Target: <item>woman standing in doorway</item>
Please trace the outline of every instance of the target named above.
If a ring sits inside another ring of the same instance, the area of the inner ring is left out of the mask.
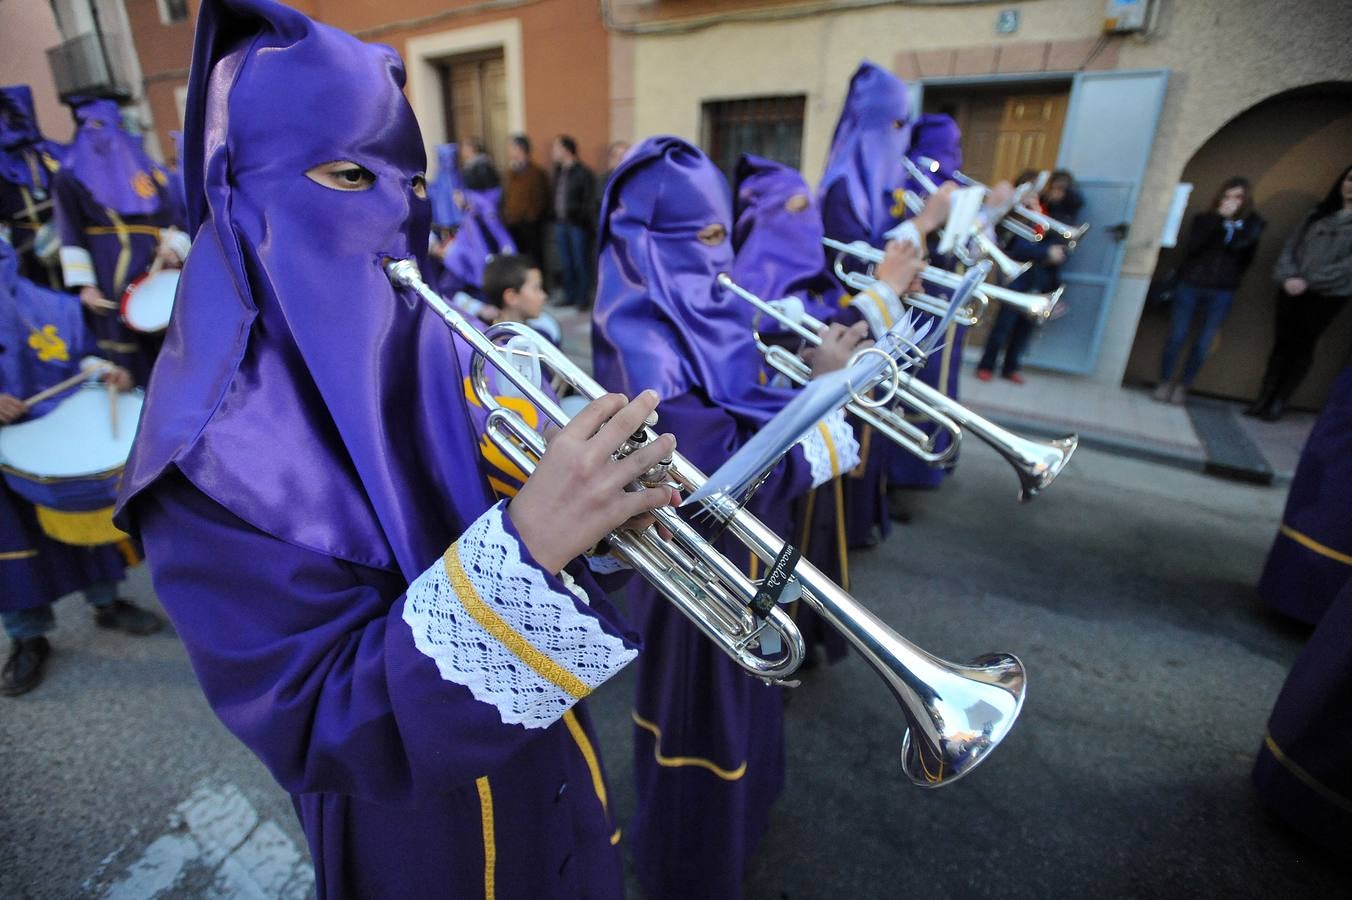
[[[1289,238],[1273,274],[1279,284],[1274,340],[1258,399],[1244,412],[1272,422],[1281,417],[1288,401],[1308,372],[1318,339],[1352,295],[1352,165],[1344,169],[1327,194]]]
[[[1180,405],[1186,402],[1187,393],[1206,360],[1214,340],[1232,305],[1235,292],[1255,252],[1266,222],[1253,208],[1250,183],[1242,177],[1232,177],[1223,183],[1210,210],[1196,215],[1191,224],[1173,303],[1170,335],[1162,355],[1160,381],[1154,395],[1156,400]],[[1179,381],[1173,381],[1174,371],[1194,320],[1200,310],[1201,326],[1192,342]]]

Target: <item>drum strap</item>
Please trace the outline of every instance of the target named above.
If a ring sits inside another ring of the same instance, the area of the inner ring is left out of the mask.
[[[96,546],[117,543],[127,540],[129,536],[114,525],[112,517],[114,508],[110,506],[102,509],[84,512],[67,512],[36,504],[35,508],[39,525],[47,536],[61,543],[82,546]]]

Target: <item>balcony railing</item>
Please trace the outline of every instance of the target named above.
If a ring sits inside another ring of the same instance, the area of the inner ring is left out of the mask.
[[[46,51],[58,92],[63,99],[76,95],[93,95],[123,98],[132,97],[132,87],[121,63],[124,58],[125,41],[117,33],[89,31]]]

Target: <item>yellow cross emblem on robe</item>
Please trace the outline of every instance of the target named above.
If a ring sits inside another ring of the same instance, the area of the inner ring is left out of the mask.
[[[52,361],[68,362],[70,358],[69,352],[66,342],[58,335],[56,325],[46,325],[40,330],[33,330],[28,339],[28,343],[31,348],[37,351],[38,359],[43,362]]]
[[[132,178],[132,186],[137,195],[143,198],[149,198],[155,196],[156,190],[154,183],[149,175],[144,172],[139,172]]]
[[[893,205],[888,213],[895,218],[904,218],[907,212],[907,208],[905,204],[905,188],[893,189]]]

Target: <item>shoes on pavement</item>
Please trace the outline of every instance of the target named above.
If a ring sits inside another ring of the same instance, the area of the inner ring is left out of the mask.
[[[992,380],[993,374],[991,370],[978,368],[976,371],[976,375],[977,379],[984,382],[988,382]]]
[[[1181,384],[1174,386],[1170,394],[1169,402],[1174,405],[1185,405],[1188,397],[1188,388]]]
[[[17,696],[28,692],[39,685],[43,677],[43,666],[50,652],[50,645],[46,637],[40,635],[36,637],[14,641],[11,652],[0,675],[0,692],[7,696]]]
[[[1162,403],[1169,402],[1172,392],[1173,386],[1168,382],[1160,382],[1152,394],[1154,400]]]
[[[1011,372],[1003,375],[1002,377],[1009,381],[1018,385],[1022,385],[1026,383],[1026,380],[1020,372]]]
[[[101,628],[119,630],[131,635],[141,636],[151,634],[160,630],[162,623],[158,616],[151,612],[143,609],[128,601],[118,598],[111,604],[95,608],[95,624]]]

